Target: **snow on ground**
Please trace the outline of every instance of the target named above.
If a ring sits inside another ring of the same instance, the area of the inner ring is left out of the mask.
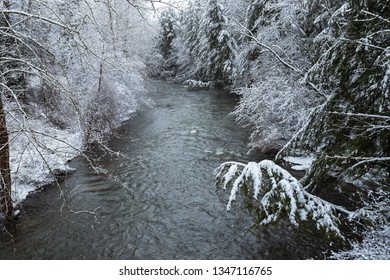
[[[61,129],[52,125],[43,118],[24,119],[20,114],[8,114],[7,119],[7,124],[9,129],[10,157],[10,162],[12,181],[12,198],[15,205],[20,203],[32,192],[47,184],[54,182],[55,178],[50,171],[69,171],[70,167],[66,165],[68,161],[80,154],[83,137],[79,130]]]
[[[284,160],[285,161],[291,164],[291,169],[295,170],[300,171],[308,170],[314,160],[314,157],[310,156],[306,157],[297,157],[287,156],[289,157],[285,157]]]
[[[345,259],[368,260],[388,260],[390,257],[390,225],[385,226],[380,229],[367,232],[364,236],[362,243],[355,243],[352,249],[347,251],[341,252],[334,252],[331,257],[333,259]]]

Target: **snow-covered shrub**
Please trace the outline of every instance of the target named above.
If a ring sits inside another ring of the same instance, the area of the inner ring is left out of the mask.
[[[311,106],[311,100],[310,91],[298,83],[294,83],[277,76],[273,76],[266,80],[259,82],[248,88],[242,88],[236,92],[241,96],[240,101],[233,114],[242,125],[246,125],[252,127],[251,142],[252,149],[259,149],[263,152],[276,152],[302,127],[306,120]]]
[[[60,128],[49,121],[41,115],[33,117],[26,118],[20,113],[19,108],[12,103],[6,103],[6,109],[8,113],[7,122],[8,128],[10,132],[10,161],[12,184],[12,200],[15,206],[26,198],[29,193],[45,185],[52,183],[58,179],[56,176],[59,172],[65,174],[72,172],[72,169],[67,165],[68,161],[82,153],[83,135],[77,128]],[[19,125],[23,122],[24,126]]]
[[[112,65],[108,63],[100,65],[96,63],[96,68],[101,67],[102,71],[98,69],[91,68],[97,75],[94,80],[96,81],[93,85],[84,90],[89,94],[79,100],[83,102],[83,108],[82,112],[84,121],[83,123],[85,131],[85,140],[88,142],[98,141],[111,132],[115,128],[120,126],[122,122],[128,119],[144,104],[149,105],[150,103],[149,99],[144,95],[145,91],[144,78],[141,73],[144,69],[144,65],[140,62],[125,58],[116,58],[118,65]]]

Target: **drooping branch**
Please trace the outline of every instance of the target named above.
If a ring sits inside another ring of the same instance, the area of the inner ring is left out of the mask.
[[[388,162],[390,161],[390,157],[364,157],[344,156],[326,156],[326,158],[340,160],[349,160],[358,162],[356,163],[347,169],[350,170],[352,170],[358,167],[358,166],[370,163],[381,162]]]
[[[342,112],[338,112],[332,111],[327,113],[337,115],[343,116],[350,117],[367,118],[372,119],[380,119],[388,121],[390,121],[390,116],[384,115],[372,114],[356,113]]]
[[[291,224],[297,227],[309,220],[314,221],[318,229],[322,229],[328,234],[333,234],[341,239],[345,238],[340,229],[341,222],[340,218],[342,217],[347,220],[354,220],[365,219],[359,211],[355,212],[349,211],[343,207],[333,204],[307,192],[297,179],[285,170],[271,161],[264,160],[258,163],[252,162],[246,164],[235,162],[225,162],[217,169],[216,182],[216,186],[222,186],[223,189],[231,188],[229,200],[227,206],[227,210],[230,210],[234,201],[236,201],[240,189],[245,189],[244,193],[245,199],[249,200],[251,204],[255,201],[255,212],[258,217],[257,224],[261,226],[278,223],[282,218],[287,217]]]

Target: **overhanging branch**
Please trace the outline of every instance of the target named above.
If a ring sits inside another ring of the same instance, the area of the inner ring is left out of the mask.
[[[45,17],[28,13],[22,11],[14,10],[2,10],[1,13],[6,14],[14,14],[21,15],[27,17],[41,20],[58,26],[70,31],[75,32],[75,30],[73,30],[68,26],[61,23],[55,20]]]

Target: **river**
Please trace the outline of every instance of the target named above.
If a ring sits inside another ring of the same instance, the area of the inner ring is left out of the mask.
[[[231,212],[226,212],[226,196],[217,193],[214,186],[214,171],[222,162],[234,160],[246,162],[254,159],[247,155],[247,132],[238,126],[229,114],[238,101],[232,96],[225,93],[210,90],[189,91],[184,86],[155,81],[150,96],[155,102],[154,107],[144,110],[117,130],[115,136],[108,144],[111,149],[123,153],[123,157],[115,158],[102,154],[98,163],[110,173],[97,175],[81,156],[70,163],[78,171],[60,185],[73,211],[90,211],[96,210],[95,214],[70,212],[64,204],[57,186],[51,186],[38,193],[32,194],[23,205],[23,213],[10,236],[3,233],[0,238],[0,259],[281,259],[308,257],[308,253],[320,253],[309,237],[286,237],[286,232],[270,233],[262,238],[247,229],[251,222],[249,216],[237,209]],[[262,159],[261,154],[256,160]]]

